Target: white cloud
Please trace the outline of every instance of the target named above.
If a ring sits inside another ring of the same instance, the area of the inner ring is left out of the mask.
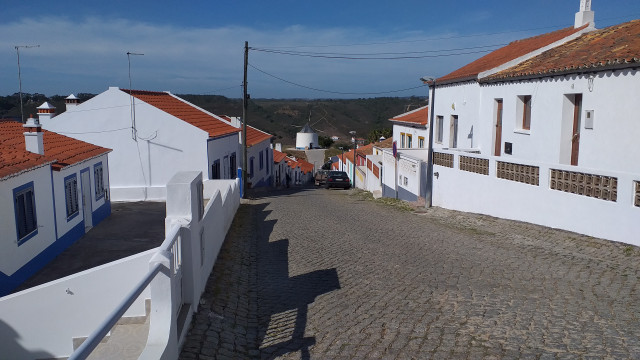
[[[232,97],[240,96],[239,88],[242,78],[244,41],[248,40],[250,46],[258,47],[311,46],[290,50],[322,52],[356,53],[405,52],[461,48],[505,41],[497,38],[455,38],[443,39],[443,34],[431,35],[418,31],[382,35],[362,28],[311,29],[298,25],[276,30],[260,31],[245,27],[180,28],[119,19],[47,17],[0,24],[0,33],[9,35],[0,38],[0,93],[7,94],[17,92],[17,73],[15,45],[40,44],[41,48],[20,50],[24,92],[39,92],[51,95],[82,92],[100,92],[111,86],[128,87],[128,75],[127,51],[145,53],[131,59],[133,88],[152,90],[169,90],[175,93],[212,93],[217,89],[237,87],[220,93]],[[254,66],[290,81],[318,88],[344,92],[374,92],[419,86],[418,78],[424,74],[443,75],[483,54],[471,54],[466,56],[387,61],[379,60],[353,61],[278,55],[251,51],[249,61]],[[253,97],[342,97],[337,95],[308,91],[282,82],[250,69],[249,89]],[[373,45],[328,47],[324,45],[365,43]],[[396,95],[420,94],[426,92],[421,89]]]

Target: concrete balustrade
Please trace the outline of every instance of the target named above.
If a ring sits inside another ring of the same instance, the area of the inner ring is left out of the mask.
[[[203,182],[201,172],[179,172],[167,184],[167,195],[165,229],[167,237],[160,247],[51,282],[0,299],[0,348],[9,359],[30,359],[35,354],[43,354],[45,358],[66,357],[85,359],[85,353],[73,355],[72,338],[106,333],[114,322],[109,319],[123,316],[145,316],[145,299],[151,299],[151,306],[148,341],[140,359],[176,359],[205,285],[226,235],[240,203],[240,180],[211,180]],[[89,337],[85,342],[99,343]]]

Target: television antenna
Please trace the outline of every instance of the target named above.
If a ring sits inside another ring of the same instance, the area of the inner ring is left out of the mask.
[[[23,108],[22,87],[21,84],[21,75],[20,58],[20,54],[19,49],[22,48],[36,48],[41,46],[39,45],[17,45],[13,47],[16,49],[17,55],[18,72],[19,80],[19,91],[20,103],[21,123],[25,123],[24,119]]]

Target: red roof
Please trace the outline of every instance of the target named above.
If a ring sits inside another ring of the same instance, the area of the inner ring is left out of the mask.
[[[273,151],[273,155],[274,163],[278,163],[286,159],[287,158],[285,153],[283,153],[274,149]]]
[[[455,71],[438,79],[437,83],[449,83],[476,79],[480,73],[497,67],[534,51],[542,48],[585,29],[587,25],[577,28],[571,27],[529,38],[515,41],[478,59]]]
[[[120,89],[125,93],[133,95],[134,97],[147,103],[167,113],[207,132],[210,137],[219,137],[242,131],[228,124],[224,121],[202,110],[197,107],[166,92],[158,92]]]
[[[25,147],[24,128],[21,123],[12,121],[4,121],[0,123],[0,178],[14,174],[51,163],[54,170],[59,170],[65,167],[111,151],[111,150],[49,131],[43,130],[44,155],[40,155],[27,151]]]
[[[255,128],[248,125],[247,128],[247,145],[250,147],[255,145],[265,140],[269,140],[274,136],[272,135]]]
[[[497,73],[483,80],[487,81],[493,81],[544,76],[567,73],[573,73],[585,71],[631,67],[637,67],[640,62],[640,20],[635,20],[628,22],[584,34],[578,38],[556,47],[506,70]]]
[[[405,113],[394,117],[389,121],[398,122],[421,125],[425,127],[428,123],[428,106],[425,106]]]

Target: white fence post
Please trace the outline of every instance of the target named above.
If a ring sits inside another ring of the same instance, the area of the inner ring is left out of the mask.
[[[153,256],[150,262],[150,270],[159,264],[161,265],[161,269],[150,284],[151,302],[150,323],[147,344],[139,359],[177,359],[178,355],[178,343],[177,336],[176,315],[174,310],[173,297],[166,294],[171,294],[174,268],[173,259],[173,254],[168,251],[160,251]]]

